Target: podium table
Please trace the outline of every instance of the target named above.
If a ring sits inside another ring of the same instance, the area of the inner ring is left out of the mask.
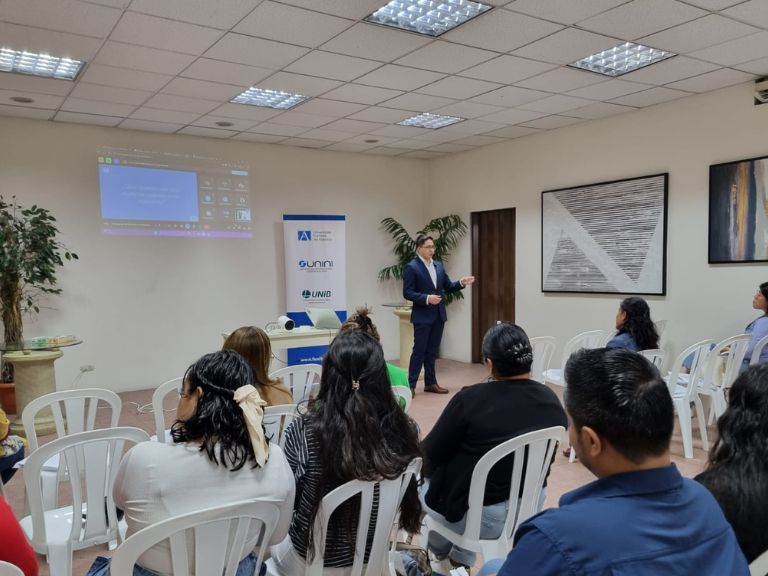
[[[338,332],[338,329],[321,329],[310,327],[299,327],[292,330],[274,330],[266,332],[270,340],[271,346],[273,350],[325,345],[329,345]],[[229,336],[231,332],[223,332],[222,337],[226,340]]]

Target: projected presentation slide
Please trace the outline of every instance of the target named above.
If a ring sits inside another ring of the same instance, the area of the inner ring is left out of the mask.
[[[251,203],[247,165],[240,162],[194,155],[128,148],[101,148],[98,152],[98,160],[102,229],[103,235],[213,237],[252,237]]]

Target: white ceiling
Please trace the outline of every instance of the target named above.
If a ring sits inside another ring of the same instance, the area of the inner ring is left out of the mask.
[[[768,75],[768,0],[489,0],[494,9],[436,39],[361,22],[387,0],[0,0],[0,46],[72,57],[88,62],[75,83],[0,72],[0,115],[353,152],[432,158],[564,126],[617,114]],[[564,66],[568,63],[623,41],[634,41],[681,54],[676,57],[615,79]],[[227,103],[252,85],[304,94],[312,98],[288,112]],[[466,121],[437,130],[400,126],[396,123],[420,111],[462,116]],[[17,104],[11,97],[33,98],[32,104]],[[217,122],[233,123],[223,129]]]

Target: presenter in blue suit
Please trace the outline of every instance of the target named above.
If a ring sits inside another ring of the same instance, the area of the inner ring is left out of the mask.
[[[446,293],[458,291],[475,281],[474,276],[467,276],[456,282],[452,282],[446,273],[442,264],[432,259],[435,248],[433,238],[419,233],[415,240],[417,256],[405,268],[403,274],[403,297],[413,303],[411,319],[414,329],[414,343],[410,360],[408,379],[413,394],[423,365],[425,373],[425,392],[446,394],[450,391],[438,385],[435,372],[435,361],[442,337],[444,324],[447,319],[446,307],[443,299]]]

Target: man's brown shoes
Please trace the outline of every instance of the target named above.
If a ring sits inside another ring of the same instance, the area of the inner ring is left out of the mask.
[[[448,394],[449,390],[441,387],[439,384],[434,384],[432,385],[425,385],[424,391],[429,393],[444,394]]]

